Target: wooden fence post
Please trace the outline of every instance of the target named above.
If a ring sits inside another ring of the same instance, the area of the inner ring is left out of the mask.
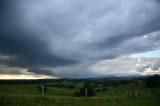
[[[41,95],[44,96],[44,84],[41,85],[42,89]]]
[[[87,97],[87,92],[88,94],[87,89],[87,87],[85,90],[85,97]]]

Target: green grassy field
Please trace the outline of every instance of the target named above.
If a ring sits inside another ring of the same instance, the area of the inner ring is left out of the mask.
[[[52,97],[48,96],[44,97],[34,96],[14,95],[15,96],[11,95],[13,96],[4,96],[0,98],[0,105],[3,106],[98,106],[96,105],[101,106],[159,106],[159,102],[158,100],[159,98],[148,97],[142,98],[127,99],[121,98],[112,98],[114,97],[108,98],[94,97],[88,98],[66,97]]]
[[[138,91],[142,93],[146,93],[150,92],[149,88],[145,87],[144,83],[142,83],[135,85],[131,83],[132,84],[122,85],[117,86],[119,87],[107,86],[108,90],[107,91],[103,91],[97,92],[97,95],[93,97],[86,97],[88,98],[82,97],[74,97],[73,95],[75,91],[75,89],[62,88],[54,87],[47,87],[47,92],[46,90],[45,96],[41,97],[41,96],[37,89],[37,84],[0,84],[0,106],[159,106],[160,104],[160,96],[158,96],[160,92],[160,89],[155,90],[156,94],[158,95],[152,94],[149,96],[141,96],[129,98],[126,95],[126,90],[131,91]],[[75,84],[75,86],[80,87],[84,84],[81,82],[79,82]],[[100,88],[101,86],[102,85],[97,86]]]

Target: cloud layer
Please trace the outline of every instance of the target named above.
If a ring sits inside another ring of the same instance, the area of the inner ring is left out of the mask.
[[[29,0],[25,1],[17,0],[13,1],[5,0],[1,0],[0,13],[1,11],[0,18],[0,64],[4,67],[11,67],[24,68],[31,72],[41,74],[56,75],[64,77],[85,76],[93,76],[100,72],[101,68],[106,73],[111,70],[115,74],[119,74],[121,70],[125,70],[124,74],[126,73],[134,74],[133,70],[137,71],[147,69],[143,66],[137,69],[129,64],[136,60],[133,59],[125,60],[127,65],[124,69],[122,68],[124,63],[119,61],[113,62],[117,65],[112,66],[112,62],[123,57],[127,58],[132,54],[140,53],[157,49],[159,49],[160,41],[160,13],[158,12],[160,9],[160,3],[156,0],[136,0],[132,1],[126,0],[122,1],[104,0],[99,1],[95,0],[90,1],[82,0],[45,0]],[[99,67],[99,63],[104,61],[110,61],[106,65],[106,67]],[[157,57],[156,60],[154,67],[159,67],[159,60]],[[153,66],[150,70],[154,70]],[[152,62],[154,62],[152,58]]]

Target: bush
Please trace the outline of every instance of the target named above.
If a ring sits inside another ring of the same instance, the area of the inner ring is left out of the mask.
[[[96,83],[95,82],[94,87],[98,87],[98,84]]]
[[[85,96],[86,89],[87,87],[87,96],[90,97],[96,95],[95,89],[94,88],[90,83],[86,82],[85,84],[84,82],[83,88],[82,88],[78,91],[76,91],[74,95],[77,96]]]
[[[147,78],[145,82],[146,82],[146,86],[151,88],[155,88],[160,87],[160,76],[156,75],[155,76],[151,76]]]
[[[104,91],[107,91],[109,89],[105,87],[101,89]]]
[[[118,87],[118,84],[114,83],[116,84],[113,84],[113,87]]]
[[[106,87],[107,85],[108,84],[103,84],[102,87]]]
[[[69,89],[74,89],[76,87],[72,84],[71,84],[69,85],[68,86]]]
[[[77,97],[81,96],[79,91],[77,89],[74,94],[74,96],[78,96]]]
[[[100,89],[96,89],[96,92],[100,92],[102,90]]]

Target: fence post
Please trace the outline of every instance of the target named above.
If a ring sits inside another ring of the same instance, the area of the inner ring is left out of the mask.
[[[85,90],[85,97],[87,97],[87,87]]]
[[[42,89],[41,95],[44,96],[44,84],[41,85]]]

